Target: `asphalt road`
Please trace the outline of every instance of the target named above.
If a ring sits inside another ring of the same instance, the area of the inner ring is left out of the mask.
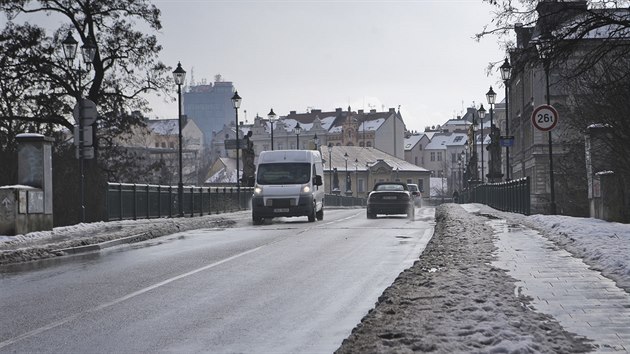
[[[57,353],[136,352],[267,352],[283,353],[312,352],[330,353],[336,349],[402,270],[408,268],[417,259],[433,234],[433,208],[416,209],[416,219],[412,221],[402,217],[382,217],[368,221],[364,209],[327,210],[323,221],[309,224],[305,218],[276,219],[270,224],[254,226],[245,214],[235,228],[195,230],[58,261],[43,268],[0,274],[0,352],[53,352]]]

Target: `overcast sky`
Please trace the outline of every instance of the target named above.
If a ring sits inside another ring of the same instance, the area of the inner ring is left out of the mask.
[[[162,11],[163,29],[158,36],[164,47],[162,58],[165,63],[174,67],[180,60],[189,80],[192,72],[197,84],[203,79],[212,82],[216,74],[221,74],[225,81],[232,81],[243,100],[239,116],[251,122],[257,113],[264,117],[272,107],[277,114],[284,115],[293,110],[304,112],[310,107],[328,111],[338,107],[360,109],[400,107],[408,129],[423,131],[426,125],[440,124],[458,115],[473,103],[485,103],[485,94],[491,84],[499,95],[497,101],[504,98],[499,72],[487,75],[487,63],[504,59],[504,52],[493,37],[476,42],[472,37],[491,21],[491,7],[480,0],[313,0],[309,1],[233,0],[153,0],[154,4]],[[152,117],[173,118],[177,117],[177,105],[156,100]]]
[[[251,123],[256,115],[266,116],[271,108],[279,115],[286,115],[290,111],[305,112],[310,108],[332,111],[336,108],[359,110],[399,108],[409,130],[423,131],[426,126],[440,124],[463,113],[467,107],[486,102],[485,95],[491,85],[498,94],[497,103],[504,98],[504,91],[498,71],[487,73],[488,63],[502,61],[506,54],[493,36],[477,42],[473,37],[492,21],[491,6],[481,0],[151,0],[161,10],[163,28],[157,35],[162,46],[161,61],[175,68],[179,60],[187,73],[187,82],[213,82],[215,75],[220,74],[224,81],[232,81],[243,99],[239,118]],[[177,103],[152,96],[150,100],[154,111],[148,116],[152,118],[177,118]],[[39,17],[37,23],[57,27],[62,20],[49,17]],[[173,86],[173,98],[177,94]]]

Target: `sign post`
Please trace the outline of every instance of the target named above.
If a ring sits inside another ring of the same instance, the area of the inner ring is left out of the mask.
[[[552,215],[556,213],[555,201],[554,182],[553,160],[552,137],[551,132],[556,126],[559,119],[559,115],[556,109],[552,106],[548,104],[544,104],[535,108],[531,116],[533,126],[541,131],[548,132],[549,167],[549,177],[551,196],[550,211]]]

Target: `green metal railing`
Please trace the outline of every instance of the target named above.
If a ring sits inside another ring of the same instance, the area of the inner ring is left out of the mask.
[[[459,199],[459,203],[478,203],[485,204],[493,208],[504,211],[513,212],[529,215],[531,206],[530,201],[530,181],[529,177],[523,178],[506,182],[482,184],[462,192]]]
[[[107,211],[106,220],[140,219],[145,218],[178,217],[179,210],[178,191],[177,186],[152,185],[146,184],[108,183],[106,207]],[[182,207],[185,216],[192,216],[241,210],[246,208],[250,204],[253,188],[249,187],[240,187],[240,194],[236,187],[207,187],[185,186],[183,190]]]

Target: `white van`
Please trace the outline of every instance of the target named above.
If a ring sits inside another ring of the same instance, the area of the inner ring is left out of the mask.
[[[308,216],[309,223],[318,220],[323,220],[324,206],[323,166],[320,152],[315,150],[276,150],[261,152],[258,158],[256,177],[252,202],[252,218],[254,224],[261,224],[265,218],[281,217]]]

